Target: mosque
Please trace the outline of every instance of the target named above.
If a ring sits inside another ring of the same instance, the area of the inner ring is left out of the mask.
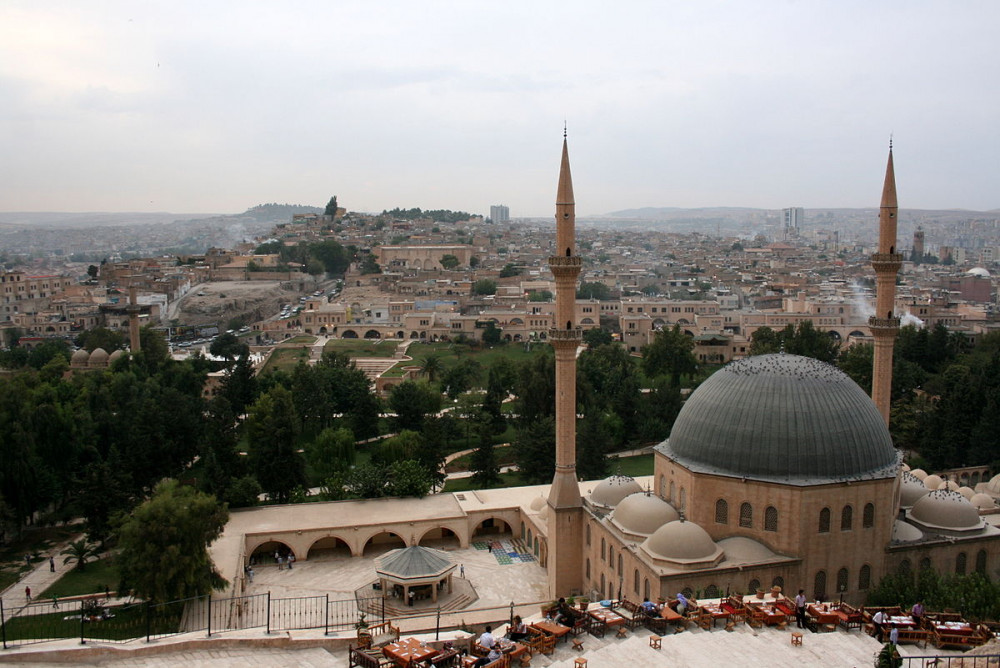
[[[654,448],[654,475],[641,481],[617,474],[601,481],[579,482],[575,470],[575,356],[582,334],[574,320],[573,299],[582,261],[575,253],[575,209],[567,145],[564,137],[556,207],[556,254],[549,261],[556,283],[556,324],[548,337],[556,352],[556,470],[552,485],[436,495],[422,499],[392,499],[313,504],[307,514],[291,506],[266,509],[251,529],[228,528],[212,551],[216,561],[239,590],[245,559],[283,546],[303,561],[321,550],[340,549],[358,557],[373,548],[447,543],[466,548],[481,533],[508,532],[521,539],[546,570],[550,596],[668,598],[681,591],[707,597],[781,587],[789,591],[804,589],[810,597],[864,603],[865,592],[889,572],[932,567],[942,574],[978,571],[994,575],[1000,567],[999,475],[972,488],[906,466],[891,440],[888,425],[892,348],[900,321],[893,313],[895,275],[902,259],[895,249],[897,207],[891,145],[880,212],[879,250],[871,257],[878,285],[877,314],[870,323],[876,341],[873,398],[835,367],[810,358],[781,354],[752,357],[731,363],[708,378],[685,402],[668,439]]]

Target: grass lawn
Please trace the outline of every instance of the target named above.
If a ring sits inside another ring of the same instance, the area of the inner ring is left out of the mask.
[[[432,355],[438,355],[445,369],[452,367],[464,358],[474,359],[482,366],[483,372],[479,381],[480,387],[485,381],[486,371],[496,360],[503,358],[515,363],[531,359],[538,355],[550,351],[551,347],[545,343],[532,343],[529,351],[525,351],[525,343],[509,343],[490,347],[486,346],[474,347],[468,345],[449,342],[439,342],[435,343],[412,343],[407,349],[407,355],[413,358],[412,361],[401,362],[384,374],[390,377],[400,377],[403,373],[403,366],[421,366],[426,358]]]
[[[398,341],[390,340],[348,339],[328,340],[323,351],[334,351],[346,353],[352,357],[390,358],[394,355],[398,346]]]
[[[447,481],[443,490],[444,493],[466,491],[480,488],[472,482],[471,478],[452,479]],[[525,483],[523,483],[518,472],[500,473],[501,483],[493,488],[504,488],[521,486]]]
[[[652,453],[630,457],[609,459],[609,470],[613,473],[619,472],[625,475],[634,476],[653,475],[654,462]],[[442,492],[459,492],[480,488],[474,485],[471,478],[448,479]],[[527,484],[522,481],[518,472],[500,473],[501,483],[496,488],[503,488],[521,486]],[[463,457],[455,460],[452,464],[467,458]],[[498,449],[498,454],[504,451]],[[450,463],[448,469],[452,470]]]
[[[653,475],[654,471],[654,455],[650,453],[646,454],[620,458],[613,458],[609,459],[609,470],[613,473],[619,473],[633,477]]]
[[[295,367],[299,361],[309,362],[310,352],[309,348],[295,347],[282,348],[278,347],[273,351],[261,373],[269,373],[281,369],[289,371]]]
[[[106,587],[112,590],[117,589],[119,578],[118,570],[112,559],[106,557],[100,560],[87,563],[84,570],[73,568],[38,596],[43,599],[49,599],[54,596],[59,597],[73,596],[98,593],[104,593]]]
[[[183,606],[152,607],[147,613],[147,606],[143,603],[110,607],[106,610],[112,617],[80,623],[80,604],[62,604],[60,610],[38,614],[23,614],[7,620],[5,626],[6,640],[10,642],[19,640],[55,638],[80,638],[82,633],[86,639],[125,640],[146,636],[147,630],[153,635],[177,633]],[[34,610],[41,611],[44,606],[36,606]]]
[[[16,536],[6,545],[0,548],[0,590],[4,589],[18,580],[25,571],[29,570],[24,561],[24,554],[30,554],[32,565],[46,560],[53,545],[63,542],[78,532],[79,528],[61,526],[57,527],[25,528],[20,536]]]

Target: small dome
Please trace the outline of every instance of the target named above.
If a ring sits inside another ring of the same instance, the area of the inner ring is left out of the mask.
[[[632,494],[643,491],[641,487],[631,476],[613,475],[599,483],[590,494],[590,501],[596,505],[613,508],[626,497]]]
[[[109,366],[124,355],[124,351],[119,349],[111,353],[108,359]]]
[[[924,470],[917,468],[919,469],[914,469],[909,472],[914,476],[923,481],[928,475]]]
[[[920,480],[908,472],[903,472],[902,477],[900,491],[900,506],[904,508],[912,507],[917,500],[929,493],[929,491]]]
[[[981,267],[976,267],[971,269],[966,272],[967,275],[976,276],[987,278],[991,276],[990,272],[986,269]]]
[[[974,495],[975,495],[975,491],[967,486],[964,486],[957,489],[958,493],[959,493],[964,497],[971,500]]]
[[[955,481],[949,480],[944,480],[938,489],[953,491],[957,491],[961,488]]]
[[[987,490],[992,493],[1000,495],[1000,473],[992,478],[990,480],[987,484]]]
[[[87,367],[90,354],[84,349],[79,349],[72,354],[71,361],[71,367]]]
[[[926,476],[923,480],[924,486],[930,490],[936,490],[941,488],[941,484],[945,481],[941,477],[935,474]]]
[[[107,366],[109,357],[108,353],[102,348],[96,348],[91,354],[87,365],[93,368],[102,368]]]
[[[929,493],[916,502],[910,512],[910,518],[930,528],[949,530],[965,530],[978,528],[982,527],[982,521],[976,509],[970,502],[957,492],[942,490],[937,490]]]
[[[643,535],[647,536],[653,533],[661,526],[679,519],[679,514],[671,505],[659,497],[645,492],[640,492],[628,496],[617,505],[610,518],[611,522],[626,533]]]
[[[643,542],[643,548],[653,556],[672,561],[689,562],[701,562],[714,560],[722,556],[722,551],[715,543],[704,529],[692,522],[677,520],[664,525]]]
[[[901,466],[901,470],[908,472],[910,471],[910,467],[908,464],[904,463]]]
[[[530,510],[536,513],[544,509],[547,505],[547,501],[544,496],[539,496],[532,500],[529,506]]]
[[[996,508],[996,504],[993,498],[986,494],[979,493],[972,496],[970,500],[971,504],[978,510],[984,510]]]
[[[923,538],[923,533],[916,527],[904,521],[896,520],[893,526],[893,530],[891,540],[894,542],[912,542],[917,541]]]

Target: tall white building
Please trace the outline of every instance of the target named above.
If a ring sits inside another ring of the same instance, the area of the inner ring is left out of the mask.
[[[509,208],[505,205],[492,205],[490,208],[490,217],[493,223],[504,223],[510,221]]]
[[[801,207],[783,208],[784,232],[785,238],[798,236],[802,225],[804,221],[804,209]]]

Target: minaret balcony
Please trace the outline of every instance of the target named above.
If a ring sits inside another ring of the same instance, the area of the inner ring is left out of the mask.
[[[895,317],[891,318],[879,318],[871,315],[868,323],[874,337],[880,334],[893,334],[899,330],[901,321],[900,318]]]
[[[582,341],[582,329],[578,327],[576,328],[567,330],[563,329],[549,329],[549,341],[567,341],[578,342]]]
[[[873,253],[871,256],[871,263],[873,268],[876,273],[888,272],[889,273],[895,273],[899,271],[902,263],[902,254],[896,253]]]

